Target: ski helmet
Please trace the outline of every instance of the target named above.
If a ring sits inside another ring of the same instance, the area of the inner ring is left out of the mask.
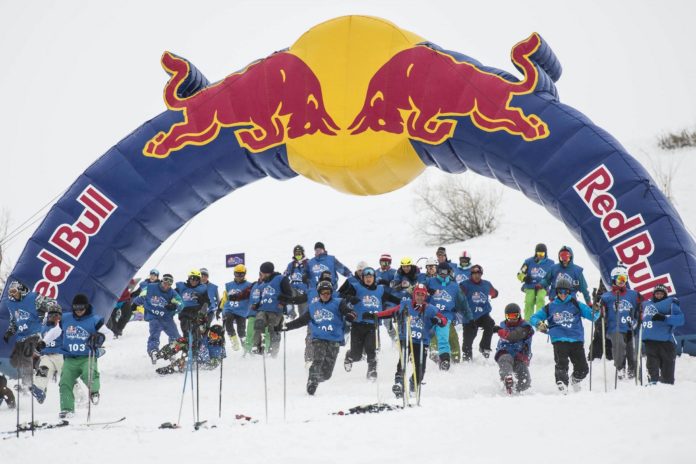
[[[461,266],[467,266],[469,265],[471,261],[471,257],[469,255],[466,250],[460,254],[459,258],[459,262]]]
[[[89,302],[88,297],[84,294],[79,293],[75,295],[72,301],[72,311],[81,310],[87,310],[89,306]]]
[[[162,283],[167,283],[171,285],[174,283],[174,279],[172,275],[170,274],[164,274],[162,279]]]
[[[318,283],[317,287],[317,291],[320,295],[323,291],[325,291],[333,292],[333,286],[331,282],[329,281],[323,280]]]
[[[247,270],[246,266],[243,264],[238,264],[233,268],[233,272],[236,274],[246,274]]]
[[[390,254],[385,253],[381,255],[379,261],[381,262],[379,263],[386,262],[390,264],[391,264],[392,260],[392,258]]]
[[[438,265],[438,261],[434,258],[428,258],[426,262],[426,268],[430,266],[436,266]]]
[[[507,322],[518,322],[521,318],[521,311],[520,306],[515,303],[511,303],[506,306],[504,310],[505,318]]]
[[[409,266],[413,265],[413,262],[411,258],[409,257],[403,257],[400,262],[400,265],[403,266]]]
[[[260,268],[260,272],[264,274],[272,274],[274,271],[274,264],[271,262],[265,262],[261,264]]]
[[[556,286],[555,287],[557,294],[559,290],[566,290],[568,294],[569,293],[573,290],[573,287],[571,283],[568,279],[562,278],[556,282]]]
[[[668,291],[666,286],[662,284],[657,284],[659,285],[656,285],[653,291],[653,300],[660,300],[666,298],[669,292]],[[661,298],[656,298],[656,293],[661,292],[665,295]]]
[[[612,283],[622,286],[628,283],[628,271],[624,266],[620,265],[616,267],[611,271],[611,277]]]
[[[47,313],[50,316],[55,314],[62,315],[62,307],[55,301],[51,301],[47,304],[48,308]]]
[[[413,290],[413,296],[415,301],[415,298],[416,294],[421,294],[427,297],[428,293],[427,287],[421,283],[417,284],[416,284]]]
[[[154,275],[159,277],[160,274],[158,269],[154,268],[152,269],[151,269],[149,273],[150,275]]]
[[[28,292],[28,288],[24,284],[18,280],[13,280],[8,287],[8,297],[13,301],[20,301],[25,297]]]
[[[192,269],[188,274],[188,278],[190,279],[192,278],[200,280],[201,278],[201,273],[199,269]]]
[[[547,248],[545,244],[544,243],[540,243],[536,245],[535,249],[535,253],[542,253],[546,254],[547,252]]]
[[[362,274],[363,278],[367,276],[375,276],[375,269],[369,266],[366,266],[366,267],[362,269]]]

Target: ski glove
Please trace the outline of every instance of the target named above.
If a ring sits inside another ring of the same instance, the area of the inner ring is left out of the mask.
[[[524,278],[524,283],[527,284],[531,284],[533,279],[532,278],[530,275],[526,275]]]
[[[536,327],[539,332],[546,333],[548,332],[548,326],[546,322],[545,321],[541,321]]]
[[[357,316],[357,315],[354,311],[350,310],[345,316],[345,318],[348,322],[352,322],[356,320]]]
[[[500,329],[501,331],[501,327],[497,325],[494,325],[493,330],[494,333],[497,333]]]
[[[666,316],[660,313],[657,313],[652,316],[652,320],[655,321],[665,321],[666,317]]]
[[[363,314],[363,320],[369,320],[371,321],[375,319],[375,315],[376,314],[367,312]]]
[[[177,309],[178,308],[178,304],[171,302],[164,306],[165,309],[169,311],[173,311]]]
[[[433,325],[441,327],[441,320],[437,317],[435,316],[431,318],[430,321]]]
[[[46,343],[42,340],[41,340],[37,343],[36,348],[36,350],[40,353],[45,347],[46,349]]]
[[[12,337],[13,333],[9,330],[7,330],[3,336],[3,339],[5,343],[8,343],[10,338]]]

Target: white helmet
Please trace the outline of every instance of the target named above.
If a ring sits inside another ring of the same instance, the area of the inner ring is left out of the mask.
[[[438,262],[436,258],[428,258],[426,262],[426,266],[437,266],[438,264]]]
[[[626,281],[628,281],[628,272],[626,267],[624,267],[620,262],[619,265],[612,270],[610,275],[611,277],[612,283],[616,281],[617,277],[622,276],[624,276]]]
[[[365,261],[359,261],[356,266],[356,271],[361,271],[365,268],[369,266],[367,262]]]

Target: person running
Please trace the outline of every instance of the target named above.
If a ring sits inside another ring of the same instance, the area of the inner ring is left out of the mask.
[[[530,323],[523,319],[520,308],[516,303],[510,303],[504,308],[505,319],[499,325],[494,327],[494,332],[498,333],[499,339],[494,357],[499,367],[499,376],[508,394],[517,393],[527,390],[531,385],[531,378],[529,366],[532,355],[531,348],[534,331]]]
[[[346,300],[334,296],[333,286],[330,281],[320,281],[317,287],[319,299],[310,303],[307,311],[296,319],[288,323],[282,330],[293,330],[308,325],[311,332],[313,360],[310,367],[306,390],[309,395],[314,395],[319,384],[331,378],[340,347],[344,337],[343,329],[344,325],[343,319],[354,320],[356,315],[352,310],[352,306]]]
[[[492,308],[490,300],[498,296],[498,292],[489,281],[482,279],[483,267],[477,264],[471,267],[471,278],[463,282],[460,286],[462,292],[466,295],[468,307],[471,313],[471,319],[465,321],[463,329],[462,360],[468,362],[472,360],[472,350],[473,342],[476,337],[479,328],[483,328],[483,332],[479,347],[479,352],[486,358],[490,357],[491,349],[491,340],[495,323],[490,315]]]
[[[550,302],[556,295],[555,289],[556,283],[560,280],[565,280],[571,283],[572,287],[572,297],[575,298],[578,292],[582,293],[586,305],[591,306],[592,302],[583,272],[583,268],[574,263],[574,257],[572,249],[568,246],[563,246],[559,251],[558,256],[559,262],[552,266],[540,283],[541,287],[545,289],[549,287],[548,296]]]
[[[332,278],[332,285],[337,288],[337,275],[340,274],[347,278],[351,276],[351,271],[345,266],[334,256],[327,253],[325,246],[322,242],[316,242],[314,248],[315,256],[309,260],[308,266],[310,281],[308,284],[311,286],[317,286],[320,275],[324,271],[330,271]]]
[[[223,324],[230,339],[231,344],[233,351],[238,351],[245,343],[247,318],[249,317],[251,292],[253,284],[246,280],[247,269],[244,264],[238,264],[233,268],[234,278],[232,281],[226,283],[220,304],[222,311]]]
[[[288,277],[295,292],[295,296],[308,293],[309,288],[309,282],[310,278],[309,271],[309,261],[306,257],[304,247],[298,244],[293,249],[293,259],[287,266],[283,274]],[[303,314],[307,309],[307,302],[298,305],[297,313],[294,306],[288,308],[288,315],[293,320],[299,314]]]
[[[573,295],[575,286],[566,279],[561,279],[556,282],[555,288],[556,296],[548,305],[536,312],[529,321],[539,332],[548,333],[553,345],[555,365],[555,377],[557,388],[564,394],[568,392],[569,378],[568,374],[569,362],[573,364],[573,371],[570,381],[574,391],[579,391],[581,387],[580,383],[590,371],[584,353],[584,330],[581,319],[596,320],[599,316],[599,312],[595,312],[588,306],[577,301]]]
[[[540,243],[535,246],[535,255],[526,259],[517,274],[517,278],[522,282],[522,291],[525,295],[524,308],[524,318],[529,319],[534,312],[544,306],[547,293],[547,288],[543,287],[541,282],[555,263],[552,259],[547,258],[547,248],[545,244]]]

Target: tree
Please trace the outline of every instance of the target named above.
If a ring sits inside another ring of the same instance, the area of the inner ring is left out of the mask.
[[[501,196],[500,190],[474,185],[466,175],[454,176],[450,175],[439,182],[426,178],[419,182],[416,188],[416,195],[415,206],[422,218],[418,226],[418,232],[422,234],[426,241],[426,245],[438,245],[462,241],[492,232],[497,226],[496,216]]]

